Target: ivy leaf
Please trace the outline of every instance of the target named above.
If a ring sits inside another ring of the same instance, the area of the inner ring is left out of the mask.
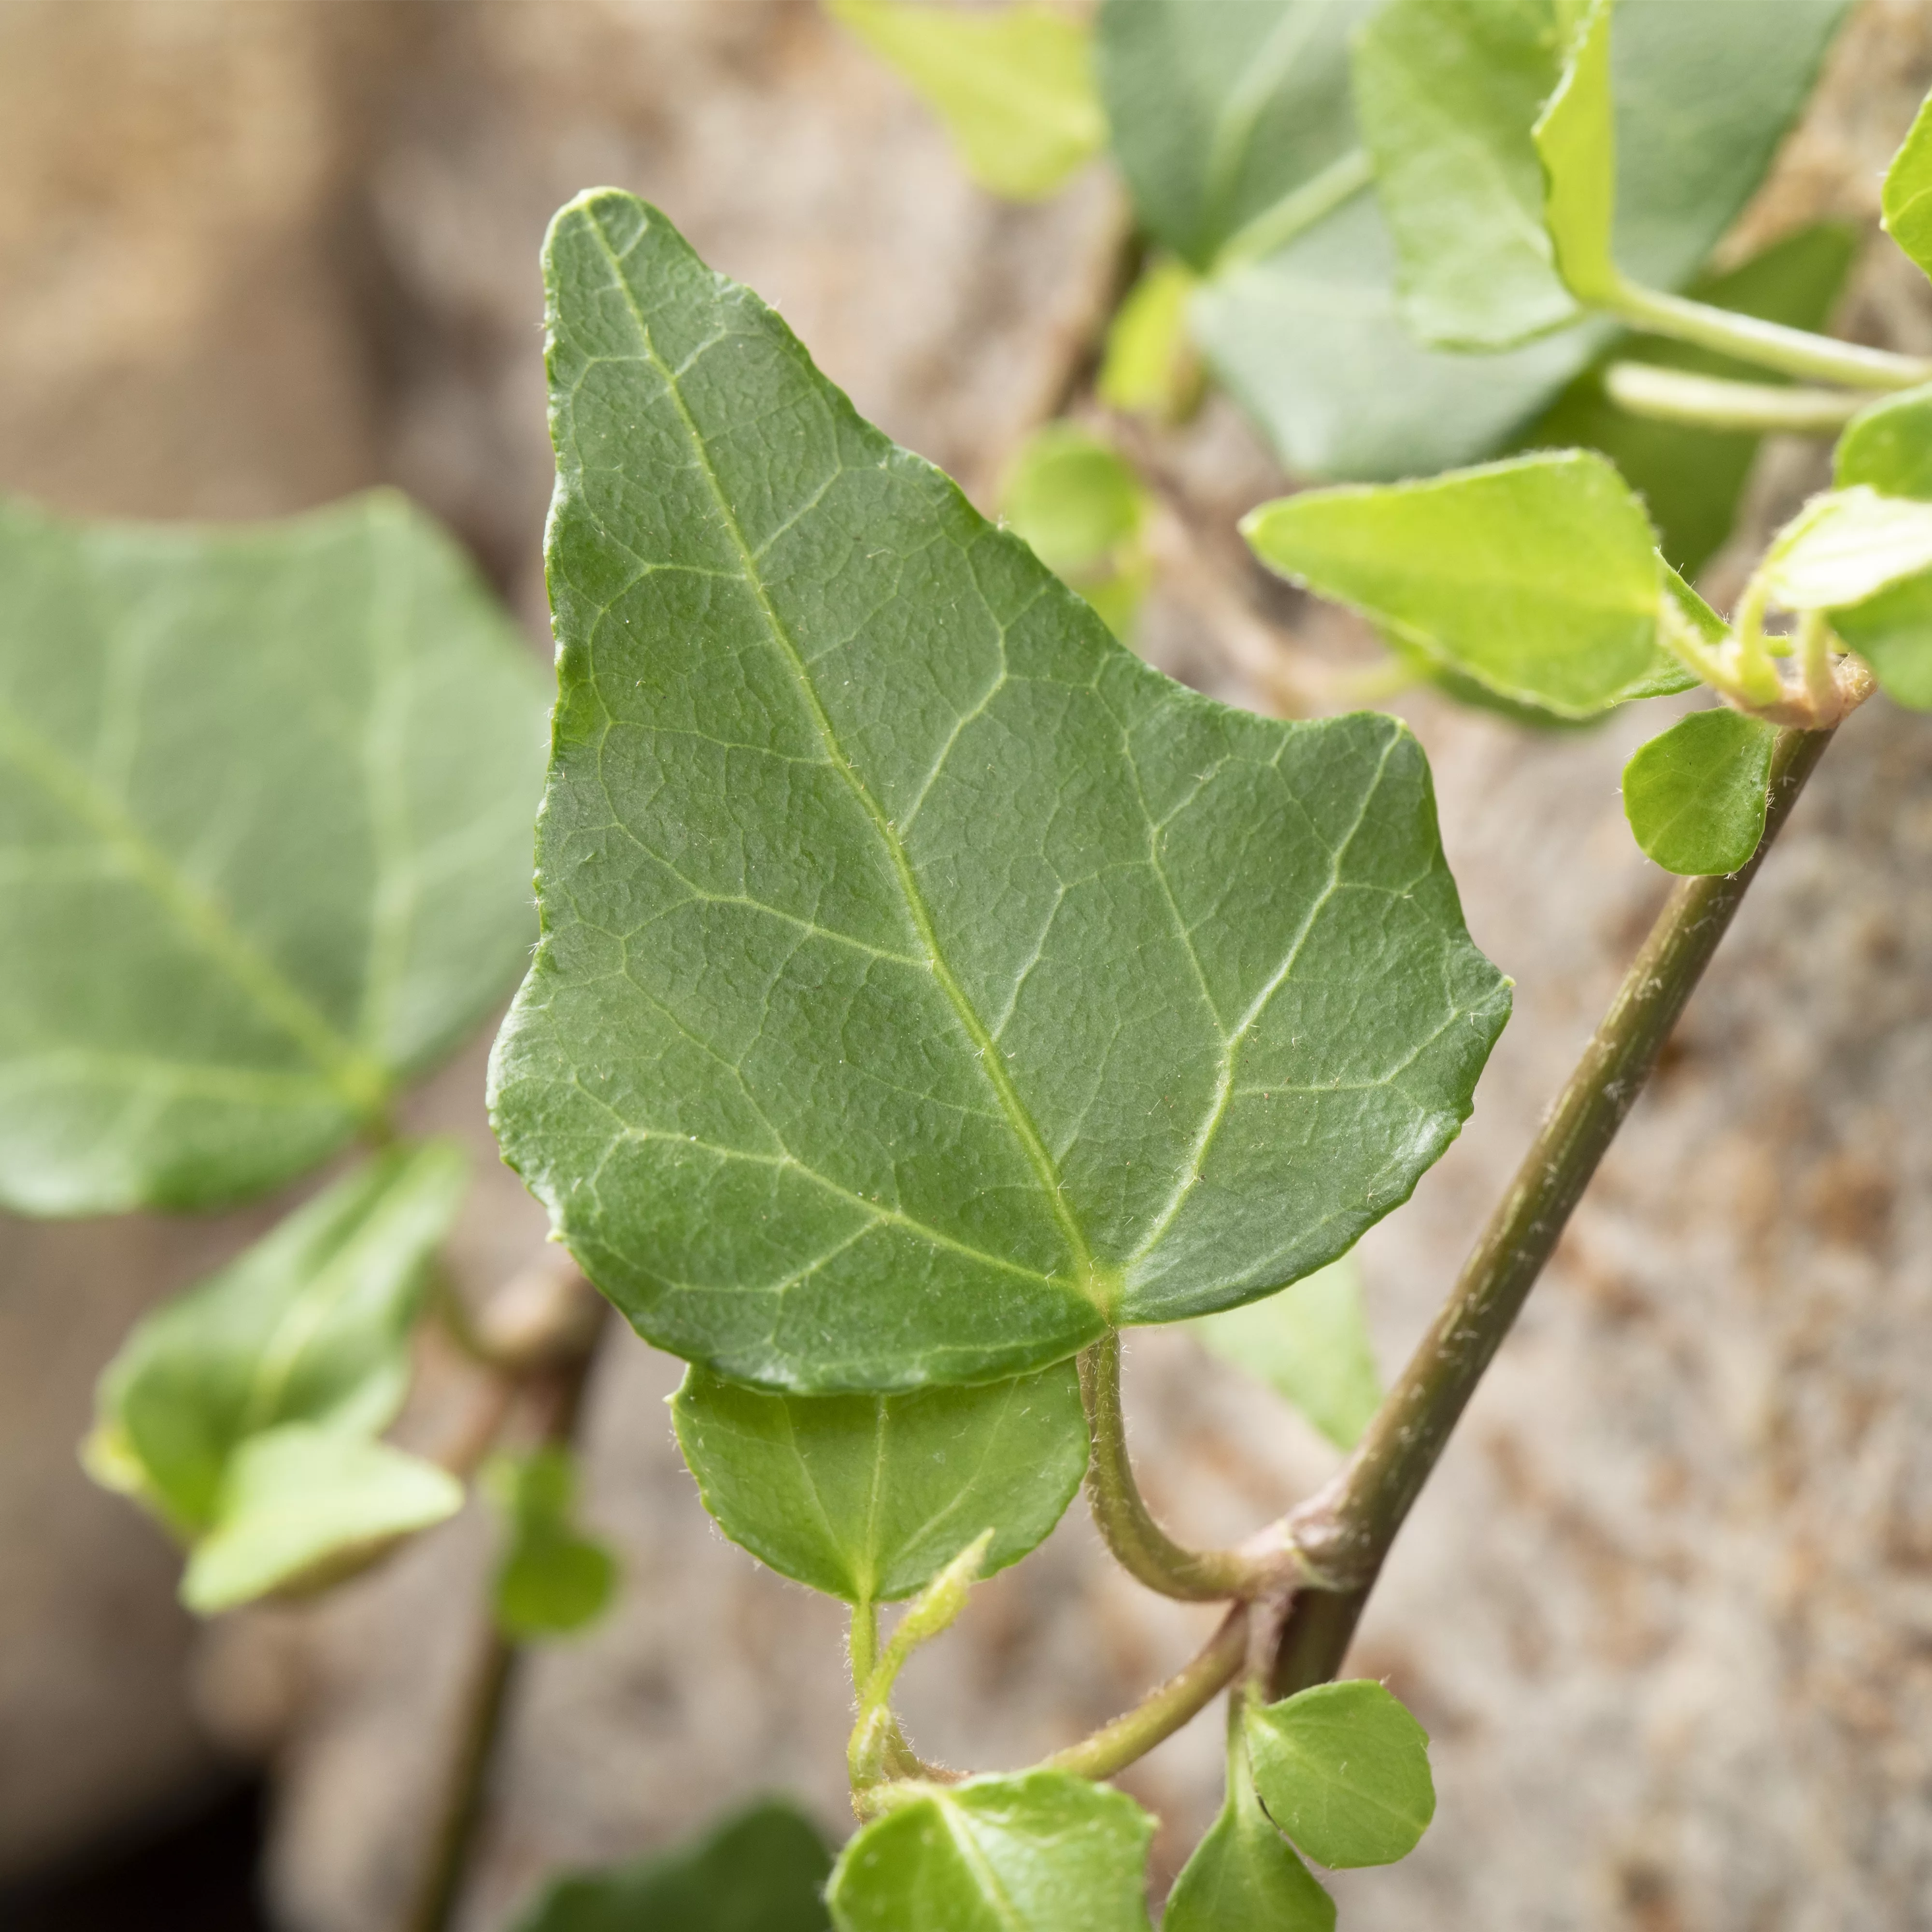
[[[1574,380],[1522,440],[1526,448],[1591,448],[1609,456],[1643,501],[1658,533],[1660,553],[1680,572],[1695,577],[1728,538],[1761,440],[1755,435],[1666,423],[1630,414],[1610,400],[1604,383],[1607,357]],[[1795,232],[1724,274],[1698,278],[1686,291],[1693,300],[1814,332],[1826,327],[1857,251],[1860,238],[1849,225],[1826,222]],[[1642,362],[1723,378],[1778,384],[1785,380],[1735,358],[1660,337],[1640,334],[1619,340],[1610,353],[1617,361]]]
[[[1381,1384],[1365,1318],[1359,1272],[1352,1257],[1346,1256],[1268,1298],[1197,1319],[1193,1331],[1210,1353],[1266,1382],[1339,1448],[1352,1448],[1381,1400]]]
[[[602,1615],[614,1592],[618,1567],[607,1546],[582,1534],[574,1522],[576,1468],[568,1451],[549,1444],[522,1456],[499,1455],[485,1469],[485,1488],[509,1522],[510,1543],[496,1575],[492,1600],[497,1628],[514,1642],[579,1632]]]
[[[1614,304],[1624,285],[1615,260],[1618,148],[1611,56],[1611,24],[1614,0],[1588,0],[1558,84],[1533,128],[1532,140],[1545,176],[1544,217],[1555,266],[1564,286],[1585,304]]]
[[[181,1587],[182,1602],[196,1613],[210,1616],[279,1590],[312,1589],[359,1565],[386,1544],[446,1520],[461,1508],[462,1484],[435,1465],[342,1428],[292,1422],[248,1437],[226,1465],[212,1528],[194,1546]]]
[[[972,178],[995,194],[1024,202],[1049,196],[1106,146],[1107,129],[1090,76],[1089,31],[1083,23],[1045,6],[1016,3],[986,13],[898,0],[826,0],[830,13],[898,74],[944,123]]]
[[[783,1800],[768,1799],[754,1804],[686,1845],[609,1870],[573,1874],[551,1882],[515,1922],[512,1932],[828,1932],[831,1922],[821,1896],[832,1866],[831,1854],[818,1826],[795,1807]]]
[[[706,1507],[730,1537],[783,1575],[855,1604],[896,1600],[917,1592],[984,1528],[996,1527],[979,1575],[1016,1562],[1048,1535],[1076,1492],[1089,1460],[1088,1432],[1076,1370],[1066,1363],[1025,1378],[973,1388],[928,1390],[904,1396],[804,1396],[764,1394],[691,1368],[672,1403],[675,1428]]]
[[[1861,602],[1894,584],[1932,568],[1932,502],[1882,495],[1868,485],[1858,484],[1816,496],[1779,532],[1766,554],[1760,575],[1774,602],[1788,610],[1827,610]]]
[[[1932,710],[1932,572],[1894,584],[1859,602],[1833,610],[1831,622],[1843,640],[1865,658],[1887,694],[1900,705]],[[1840,489],[1867,485],[1889,496],[1932,501],[1932,388],[1921,388],[1885,399],[1862,412],[1846,430],[1836,452],[1834,482]]]
[[[1242,530],[1264,564],[1318,593],[1347,604],[1503,696],[1571,718],[1586,717],[1654,690],[1669,664],[1658,640],[1658,562],[1646,513],[1610,464],[1592,452],[1526,455],[1419,484],[1306,491],[1260,506],[1242,520]]]
[[[593,1280],[658,1344],[737,1379],[810,1394],[998,1379],[1060,1361],[1113,1325],[1178,1319],[1255,1298],[1330,1261],[1400,1199],[1456,1131],[1507,1004],[1504,982],[1470,944],[1440,852],[1424,761],[1407,732],[1384,716],[1285,724],[1228,709],[1173,683],[1126,652],[1016,538],[986,525],[945,478],[865,424],[755,296],[706,270],[659,214],[603,190],[565,209],[550,242],[551,370],[560,476],[548,553],[562,680],[553,770],[538,838],[544,939],[495,1057],[498,1136]]]
[[[1690,714],[1638,749],[1624,767],[1622,788],[1625,813],[1639,846],[1658,865],[1676,874],[1714,876],[1734,873],[1748,862],[1762,839],[1768,808],[1771,760],[1778,732],[1770,724],[1724,707]]]
[[[1308,1856],[1333,1870],[1387,1864],[1402,1859],[1418,1843],[1433,1816],[1436,1799],[1428,1758],[1426,1733],[1402,1705],[1377,1682],[1356,1680],[1316,1686],[1276,1703],[1246,1709],[1244,1732],[1260,1799],[1277,1826]]]
[[[1043,563],[1091,604],[1116,636],[1125,636],[1150,579],[1150,564],[1142,538],[1150,506],[1148,493],[1134,470],[1107,442],[1079,424],[1060,420],[1045,424],[1028,437],[1013,459],[1003,486],[1001,520],[1028,543]]]
[[[1932,274],[1932,98],[1921,107],[1906,138],[1888,168],[1882,192],[1882,222],[1886,230],[1899,247],[1922,269]]]
[[[530,812],[541,767],[544,681],[510,623],[446,536],[399,496],[381,492],[286,523],[230,530],[70,524],[20,506],[0,507],[0,813],[14,916],[0,926],[0,1202],[20,1211],[64,1215],[208,1205],[265,1189],[308,1169],[384,1112],[393,1090],[440,1058],[494,1004],[527,953]]]
[[[231,1460],[251,1436],[295,1422],[370,1437],[387,1426],[400,1406],[408,1382],[407,1345],[430,1256],[448,1232],[467,1186],[466,1160],[456,1144],[439,1140],[380,1154],[298,1209],[222,1271],[140,1322],[103,1375],[97,1395],[98,1425],[83,1453],[91,1472],[108,1486],[138,1496],[184,1537],[207,1532],[219,1519]]]
[[[1187,331],[1187,306],[1199,279],[1187,263],[1171,256],[1158,260],[1141,276],[1109,322],[1095,387],[1098,398],[1109,408],[1165,422],[1180,422],[1196,406],[1202,387],[1202,372]]]
[[[1162,1921],[1162,1932],[1333,1932],[1336,1916],[1334,1902],[1286,1841],[1255,1796],[1244,1744],[1238,1736],[1232,1744],[1227,1800],[1221,1814],[1190,1856],[1168,1896]]]
[[[1057,1772],[1038,1771],[1018,1776],[976,1778],[958,1785],[921,1786],[848,1840],[834,1868],[826,1897],[839,1932],[1148,1932],[1144,1870],[1154,1821],[1124,1793]]]

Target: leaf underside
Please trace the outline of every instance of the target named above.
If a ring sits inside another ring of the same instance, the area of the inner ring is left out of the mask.
[[[997,1379],[1060,1360],[1114,1324],[1174,1319],[1248,1300],[1324,1264],[1402,1198],[1456,1132],[1508,1004],[1505,985],[1468,940],[1437,836],[1426,761],[1406,729],[1378,715],[1286,724],[1235,712],[1180,688],[1132,657],[1016,539],[987,525],[946,478],[866,424],[755,296],[707,271],[659,214],[604,190],[564,209],[549,242],[553,413],[560,472],[548,560],[560,651],[552,773],[538,833],[543,940],[493,1066],[498,1137],[588,1272],[650,1340],[740,1380],[816,1391]]]

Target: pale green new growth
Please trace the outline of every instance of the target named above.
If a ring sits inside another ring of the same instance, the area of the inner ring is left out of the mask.
[[[1776,536],[1760,567],[1759,578],[1774,604],[1794,612],[1858,604],[1898,582],[1932,569],[1932,502],[1883,495],[1861,483],[1816,496]]]
[[[1639,846],[1664,869],[1680,875],[1722,875],[1735,872],[1749,860],[1762,838],[1768,808],[1768,788],[1777,728],[1727,708],[1693,712],[1638,749],[1624,767],[1622,792],[1626,815]]]
[[[1613,0],[1592,0],[1576,34],[1561,80],[1532,133],[1545,177],[1544,218],[1556,266],[1566,286],[1581,302],[1598,306],[1614,306],[1622,292],[1622,280],[1614,259],[1617,134],[1611,75],[1610,46]]]
[[[994,194],[1023,201],[1050,195],[1105,146],[1107,129],[1090,77],[1088,31],[1083,23],[1048,7],[1021,3],[979,12],[924,0],[826,0],[830,12],[896,70],[943,120],[973,178]]]
[[[1228,709],[1172,683],[1129,654],[1016,537],[987,525],[945,478],[865,424],[756,296],[706,270],[660,214],[613,190],[565,209],[550,242],[554,418],[560,469],[548,560],[561,655],[554,754],[538,842],[544,939],[495,1056],[494,1115],[501,1142],[593,1279],[653,1341],[735,1378],[809,1393],[995,1379],[1060,1361],[1115,1324],[1177,1319],[1255,1298],[1326,1264],[1403,1198],[1457,1130],[1507,1004],[1502,980],[1469,944],[1439,848],[1424,761],[1409,734],[1385,716],[1284,724]]]
[[[780,1573],[856,1605],[895,1600],[917,1592],[976,1534],[995,1526],[984,1568],[988,1574],[1020,1559],[1048,1534],[1076,1492],[1088,1465],[1088,1431],[1073,1366],[1067,1363],[1017,1381],[968,1389],[934,1389],[902,1396],[792,1396],[759,1393],[692,1368],[673,1403],[678,1436],[706,1505],[728,1535]]]
[[[944,1928],[946,1932],[1148,1932],[1144,1866],[1154,1821],[1125,1795],[1060,1772],[1043,1770],[1012,1778],[976,1778],[960,1784],[902,1786],[891,1808],[848,1841],[832,1873],[826,1897],[839,1932],[912,1932],[912,1928]]]
[[[506,1520],[509,1540],[495,1576],[492,1604],[498,1628],[512,1640],[518,1642],[573,1634],[592,1624],[608,1606],[616,1586],[617,1565],[608,1546],[582,1532],[575,1520],[576,1468],[567,1450],[547,1444],[524,1455],[501,1454],[485,1468],[483,1484]]]
[[[1027,542],[1042,562],[1091,604],[1116,636],[1126,637],[1152,576],[1143,535],[1152,505],[1148,492],[1133,470],[1107,442],[1082,426],[1063,420],[1044,424],[1027,439],[1012,460],[1001,488],[1000,520]]]
[[[1142,274],[1109,322],[1094,389],[1100,401],[1113,409],[1162,421],[1179,420],[1193,407],[1201,390],[1201,369],[1188,332],[1187,307],[1199,280],[1196,272],[1185,261],[1169,256],[1157,261]]]
[[[1830,621],[1844,640],[1865,658],[1886,692],[1897,702],[1920,710],[1932,710],[1932,572],[1898,583],[1860,604],[1834,609]],[[1932,500],[1932,391],[1919,388],[1873,405],[1849,426],[1836,451],[1834,482],[1840,489],[1866,485],[1891,496]]]
[[[1898,245],[1928,274],[1932,274],[1932,100],[1921,107],[1905,141],[1890,164],[1882,187],[1882,206],[1884,226]]]
[[[1268,1382],[1340,1448],[1352,1448],[1381,1400],[1382,1387],[1364,1318],[1359,1271],[1352,1257],[1346,1256],[1269,1298],[1198,1319],[1192,1327],[1205,1347],[1222,1359]]]
[[[381,493],[281,524],[230,530],[70,524],[18,507],[0,507],[0,820],[11,918],[0,932],[0,1202],[26,1212],[70,1214],[212,1204],[303,1173],[385,1112],[396,1088],[440,1058],[502,994],[529,945],[530,812],[539,784],[544,680],[510,624],[448,538],[400,498]]]
[[[1246,1709],[1243,1722],[1258,1795],[1274,1823],[1307,1856],[1332,1870],[1391,1863],[1406,1856],[1420,1840],[1433,1816],[1436,1802],[1425,1732],[1407,1710],[1378,1682],[1356,1680],[1318,1685],[1280,1702]]]

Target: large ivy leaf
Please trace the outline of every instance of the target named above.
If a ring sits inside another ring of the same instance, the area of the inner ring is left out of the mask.
[[[1750,860],[1762,838],[1768,810],[1771,763],[1778,730],[1763,721],[1720,707],[1688,716],[1638,749],[1624,767],[1622,793],[1627,818],[1639,846],[1659,866],[1678,875],[1719,876],[1737,872]]]
[[[976,1778],[956,1786],[929,1786],[898,1803],[848,1840],[836,1865],[826,1897],[840,1932],[1148,1932],[1144,1870],[1154,1821],[1124,1794],[1058,1772],[1039,1771],[1018,1776]]]
[[[492,1600],[496,1627],[514,1642],[574,1634],[595,1622],[610,1605],[618,1580],[616,1561],[604,1544],[584,1533],[575,1521],[576,1468],[572,1456],[561,1447],[548,1444],[523,1455],[500,1455],[486,1468],[484,1486],[506,1518],[510,1536],[494,1580]]]
[[[831,1923],[821,1896],[832,1859],[818,1828],[790,1804],[768,1799],[746,1809],[690,1844],[607,1870],[572,1874],[550,1882],[516,1921],[514,1932],[827,1932]]]
[[[451,1227],[466,1186],[466,1159],[454,1144],[437,1141],[380,1155],[294,1212],[232,1264],[139,1324],[100,1378],[96,1428],[85,1453],[90,1471],[109,1486],[140,1497],[182,1534],[193,1537],[214,1526],[230,1460],[250,1436],[296,1422],[370,1436],[386,1426],[400,1406],[408,1381],[407,1343],[429,1259]]]
[[[1274,1704],[1248,1707],[1244,1714],[1244,1736],[1259,1797],[1274,1822],[1310,1857],[1333,1870],[1395,1862],[1414,1848],[1433,1816],[1436,1800],[1424,1731],[1412,1714],[1379,1682],[1353,1680],[1316,1686]]]
[[[985,524],[945,478],[862,423],[764,304],[705,268],[659,214],[608,190],[566,208],[549,243],[554,416],[560,470],[548,561],[561,649],[555,755],[538,842],[544,939],[497,1050],[493,1084],[499,1138],[590,1275],[652,1341],[737,1378],[810,1392],[994,1379],[1060,1360],[1114,1324],[1176,1319],[1254,1298],[1331,1260],[1401,1198],[1456,1132],[1507,1006],[1504,982],[1470,944],[1438,846],[1425,761],[1406,731],[1379,715],[1286,724],[1227,710],[1142,665],[1014,538]]]
[[[994,194],[1024,201],[1052,194],[1106,145],[1106,128],[1091,79],[1088,27],[1052,8],[1019,1],[992,12],[959,9],[925,0],[827,0],[830,11],[903,77],[943,119],[973,178]]]
[[[26,1212],[68,1214],[206,1204],[262,1189],[308,1168],[384,1112],[393,1089],[440,1057],[500,996],[528,946],[529,812],[538,788],[544,680],[506,618],[449,540],[400,497],[381,493],[283,524],[230,530],[74,524],[16,506],[0,511],[0,832],[10,911],[0,928],[0,1202]]]
[[[1932,99],[1922,106],[1905,140],[1888,167],[1883,184],[1882,204],[1884,226],[1898,245],[1928,273],[1932,274]]]
[[[672,1406],[677,1435],[707,1508],[734,1540],[787,1576],[856,1604],[894,1600],[917,1592],[984,1529],[994,1534],[977,1574],[989,1574],[1020,1559],[1046,1537],[1070,1502],[1087,1468],[1089,1441],[1076,1373],[1067,1363],[1018,1380],[974,1388],[925,1390],[904,1396],[797,1396],[762,1394],[691,1368]]]
[[[1231,1742],[1228,1794],[1222,1812],[1190,1856],[1176,1880],[1162,1918],[1162,1932],[1333,1932],[1336,1917],[1335,1904],[1268,1816],[1256,1796],[1244,1739],[1238,1732]]]
[[[1590,452],[1522,457],[1416,484],[1303,492],[1257,508],[1241,527],[1262,561],[1313,591],[1353,606],[1431,656],[1473,676],[1501,696],[1576,718],[1668,686],[1658,626],[1660,569],[1646,513],[1610,464]]]
[[[1859,602],[1833,610],[1831,622],[1844,640],[1864,656],[1886,693],[1900,704],[1932,710],[1932,572],[1893,584]],[[1918,389],[1879,402],[1864,411],[1847,428],[1836,452],[1834,482],[1840,490],[1864,486],[1891,496],[1932,500],[1932,390]]]

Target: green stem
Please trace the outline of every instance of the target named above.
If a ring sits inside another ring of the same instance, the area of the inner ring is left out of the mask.
[[[1612,400],[1627,412],[1654,420],[1720,430],[1766,434],[1834,435],[1870,401],[1868,394],[1832,390],[1736,382],[1640,362],[1617,362],[1605,371],[1604,386]]]
[[[1932,380],[1932,362],[1851,344],[1625,282],[1602,307],[1640,328],[1727,355],[1805,380],[1866,390],[1896,391]]]
[[[1255,261],[1278,251],[1371,184],[1373,178],[1373,165],[1366,151],[1358,148],[1348,152],[1251,218],[1218,249],[1209,272],[1214,274]]]
[[[1249,1612],[1246,1604],[1235,1604],[1208,1642],[1189,1664],[1133,1708],[1080,1742],[1046,1759],[1042,1766],[1095,1780],[1111,1777],[1179,1730],[1238,1676],[1248,1655]]]
[[[1339,1666],[1360,1608],[1396,1534],[1473,1391],[1517,1316],[1606,1149],[1653,1070],[1657,1058],[1831,735],[1786,729],[1774,748],[1766,833],[1750,863],[1730,877],[1685,878],[1678,884],[1626,975],[1604,1020],[1493,1214],[1449,1298],[1335,1481],[1288,1519],[1287,1527],[1312,1572],[1315,1585],[1298,1595],[1276,1649],[1274,1683],[1277,1696],[1327,1679]]]
[[[1294,1553],[1284,1544],[1273,1543],[1256,1550],[1195,1550],[1177,1543],[1154,1521],[1136,1484],[1126,1442],[1120,1378],[1120,1340],[1112,1331],[1082,1353],[1078,1364],[1092,1448],[1087,1488],[1094,1519],[1111,1552],[1125,1569],[1153,1591],[1186,1601],[1251,1598],[1282,1588],[1294,1574]]]

